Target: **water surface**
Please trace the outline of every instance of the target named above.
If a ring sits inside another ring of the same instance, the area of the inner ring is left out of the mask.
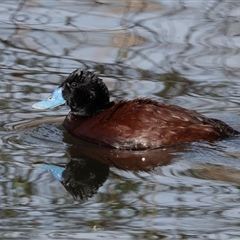
[[[0,196],[0,223],[1,239],[196,239],[238,239],[240,235],[239,227],[240,209],[239,187],[240,155],[239,147],[240,139],[236,138],[210,144],[205,143],[188,145],[170,152],[159,153],[159,164],[147,171],[125,171],[119,166],[102,167],[106,174],[96,192],[88,199],[79,203],[49,171],[37,167],[36,163],[41,163],[65,167],[73,157],[77,157],[75,142],[61,127],[61,121],[69,110],[67,106],[47,111],[37,111],[30,108],[32,104],[45,97],[65,79],[67,75],[77,68],[92,70],[100,74],[109,88],[112,99],[131,99],[137,97],[151,97],[161,101],[193,109],[210,117],[219,118],[240,131],[239,94],[240,90],[239,27],[240,4],[233,0],[213,1],[103,1],[53,1],[4,1],[0,3],[0,18],[1,26],[0,47],[1,51],[0,58],[0,171],[1,175]],[[86,158],[78,156],[82,161]],[[162,159],[166,160],[162,166]]]

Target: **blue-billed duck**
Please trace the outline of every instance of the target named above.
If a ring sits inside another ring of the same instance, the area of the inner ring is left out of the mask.
[[[139,98],[132,100],[111,101],[109,95],[108,89],[100,77],[92,72],[78,69],[69,75],[63,83],[46,99],[33,105],[33,108],[40,109],[46,109],[55,107],[67,103],[71,110],[64,120],[63,125],[69,133],[80,139],[101,145],[119,149],[139,150],[152,149],[171,146],[189,142],[206,141],[211,142],[222,139],[235,136],[239,136],[240,133],[222,121],[215,119],[206,117],[198,112],[173,105],[165,104],[149,98]]]

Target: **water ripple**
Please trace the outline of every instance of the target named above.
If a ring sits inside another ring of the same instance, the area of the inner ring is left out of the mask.
[[[46,96],[64,80],[66,76],[76,68],[91,69],[100,74],[110,89],[113,99],[118,99],[151,96],[165,102],[172,103],[196,110],[209,116],[220,119],[239,129],[239,94],[240,90],[239,51],[239,21],[240,5],[236,0],[190,1],[184,0],[154,1],[73,1],[54,0],[50,1],[19,1],[14,4],[10,1],[1,1],[0,14],[1,29],[0,80],[1,121],[0,126],[0,173],[1,219],[0,228],[3,238],[56,239],[84,238],[89,239],[114,239],[239,239],[239,173],[240,165],[239,138],[234,138],[211,144],[191,144],[182,153],[176,152],[176,161],[170,165],[156,168],[151,172],[127,172],[114,168],[110,169],[109,177],[96,195],[87,202],[80,205],[76,203],[62,185],[49,172],[34,168],[32,164],[36,162],[65,165],[69,160],[67,153],[68,144],[63,137],[64,131],[57,116],[66,115],[69,109],[65,107],[45,112],[31,110],[31,105],[36,101]]]

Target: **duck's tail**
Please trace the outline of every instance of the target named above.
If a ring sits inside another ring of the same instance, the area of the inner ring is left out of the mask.
[[[215,130],[216,131],[218,132],[221,138],[235,137],[240,136],[240,132],[234,129],[228,125],[224,122],[220,120],[211,118],[212,119],[207,119],[210,120],[205,123],[207,124],[211,124]]]

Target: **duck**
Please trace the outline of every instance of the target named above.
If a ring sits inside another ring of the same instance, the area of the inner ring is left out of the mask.
[[[138,98],[131,100],[125,100],[111,101],[109,91],[106,85],[100,77],[93,72],[87,70],[77,69],[71,73],[59,87],[53,91],[51,95],[46,99],[31,105],[35,109],[49,109],[66,104],[70,107],[70,111],[63,121],[63,125],[67,132],[73,136],[82,140],[107,147],[128,150],[143,150],[163,148],[194,142],[212,142],[231,137],[239,136],[240,132],[234,129],[223,121],[216,119],[207,117],[194,110],[189,110],[179,106],[163,103],[151,98]]]

